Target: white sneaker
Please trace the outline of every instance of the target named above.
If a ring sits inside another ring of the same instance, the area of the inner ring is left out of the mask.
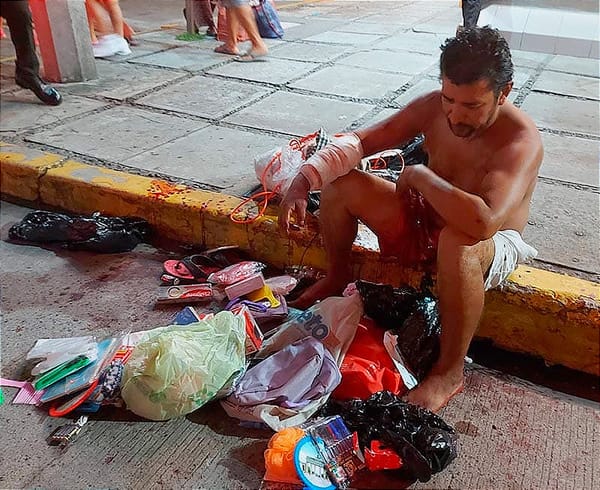
[[[127,55],[132,53],[127,42],[124,38],[116,34],[109,34],[99,38],[97,43],[92,45],[93,53],[95,58],[100,58],[109,57],[115,55]]]

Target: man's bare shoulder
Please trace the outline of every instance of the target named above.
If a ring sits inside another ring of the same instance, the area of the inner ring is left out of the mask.
[[[489,161],[490,165],[499,164],[507,170],[511,167],[518,167],[527,166],[533,171],[537,170],[541,164],[543,153],[541,136],[533,120],[524,112],[509,102],[503,107],[498,119],[494,125],[488,141],[494,148],[494,157]]]

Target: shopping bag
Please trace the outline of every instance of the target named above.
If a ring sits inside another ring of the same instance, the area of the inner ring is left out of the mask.
[[[258,29],[262,38],[282,38],[284,34],[284,31],[277,12],[272,2],[268,0],[259,0],[256,5],[252,5]]]

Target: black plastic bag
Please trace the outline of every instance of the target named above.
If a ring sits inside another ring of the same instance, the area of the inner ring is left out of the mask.
[[[420,164],[428,165],[428,155],[424,149],[423,145],[426,137],[421,133],[401,146],[388,152],[384,152],[382,156],[368,159],[369,165],[368,171],[385,179],[393,182],[397,181],[402,170],[402,161],[404,162],[404,166],[408,166]],[[403,157],[401,159],[398,153]]]
[[[132,250],[136,245],[146,240],[150,233],[150,226],[146,221],[140,218],[107,217],[95,212],[91,217],[77,216],[71,216],[61,213],[45,211],[36,211],[27,214],[20,222],[12,226],[9,231],[9,238],[16,240],[22,240],[41,243],[59,243],[69,249],[90,251],[100,253],[118,253]]]
[[[350,430],[357,432],[361,448],[369,447],[372,440],[379,440],[393,448],[405,462],[401,471],[410,477],[424,482],[429,480],[433,474],[442,471],[457,457],[457,437],[455,431],[440,417],[430,411],[403,401],[399,397],[388,391],[382,391],[374,394],[365,401],[355,399],[344,402],[330,401],[321,411],[322,416],[340,415]]]
[[[373,283],[368,281],[358,280],[356,286],[362,298],[364,307],[365,314],[374,320],[379,326],[388,329],[399,328],[409,316],[413,310],[417,301],[421,296],[416,289],[408,285],[397,288],[394,288],[390,285]]]
[[[420,381],[425,377],[439,356],[439,339],[441,332],[441,327],[437,302],[430,291],[431,279],[426,276],[419,291],[408,285],[396,288],[389,285],[372,283],[359,280],[356,285],[363,301],[365,314],[371,318],[381,327],[392,330],[393,335],[397,335],[397,349],[413,375]]]
[[[429,371],[439,356],[439,339],[441,332],[439,313],[436,300],[431,295],[426,295],[417,301],[413,310],[400,328],[392,329],[393,333],[397,335],[397,348],[408,365],[409,369],[418,380],[422,380]]]

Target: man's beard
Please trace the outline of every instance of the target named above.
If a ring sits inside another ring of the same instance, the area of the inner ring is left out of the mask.
[[[448,124],[453,134],[458,137],[463,138],[468,138],[472,136],[476,132],[478,128],[469,125],[463,124],[458,124],[454,125],[448,120]]]
[[[485,123],[477,127],[465,124],[452,124],[448,118],[447,121],[449,127],[454,135],[461,138],[469,138],[481,133],[487,129],[491,125],[495,115],[495,109],[490,112],[490,113]]]

